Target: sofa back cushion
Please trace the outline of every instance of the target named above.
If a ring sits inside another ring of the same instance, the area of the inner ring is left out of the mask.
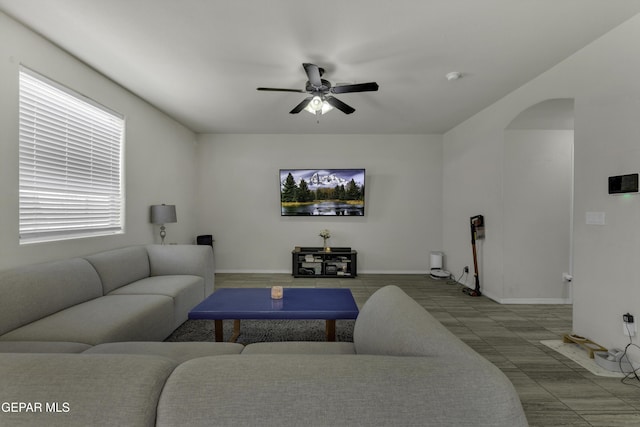
[[[102,282],[103,290],[103,294],[105,295],[118,288],[144,278],[149,277],[150,273],[149,260],[145,247],[141,246],[133,246],[106,251],[85,257],[93,266],[98,273]]]
[[[526,427],[527,421],[516,391],[505,375],[490,363],[457,366],[444,358],[375,356],[363,355],[256,354],[252,355],[225,355],[196,358],[179,365],[168,379],[160,397],[157,412],[156,427],[208,426],[347,426],[351,427],[390,426],[447,426]]]
[[[89,262],[81,258],[73,258],[65,260],[20,267],[0,272],[0,329],[0,335],[69,307],[102,296],[101,282],[96,271]]]
[[[468,357],[481,357],[445,327],[418,303],[397,286],[387,286],[378,290],[369,298],[360,311],[354,326],[353,339],[356,353],[363,354],[402,356],[423,356]]]

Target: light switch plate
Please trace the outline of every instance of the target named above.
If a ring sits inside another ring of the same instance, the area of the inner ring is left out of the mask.
[[[605,212],[586,212],[586,224],[593,225],[605,225]]]

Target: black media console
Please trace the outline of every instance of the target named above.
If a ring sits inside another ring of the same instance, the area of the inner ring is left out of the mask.
[[[311,277],[318,278],[337,277],[352,278],[357,276],[357,251],[353,250],[349,247],[333,247],[326,250],[321,247],[296,247],[292,253],[292,275],[295,277]]]

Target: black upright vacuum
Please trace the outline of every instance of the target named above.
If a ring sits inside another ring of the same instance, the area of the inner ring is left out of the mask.
[[[475,287],[474,290],[465,286],[462,291],[470,296],[477,297],[481,295],[478,271],[478,266],[476,246],[476,240],[484,238],[484,219],[482,215],[477,215],[470,218],[471,242],[472,246],[474,267]]]

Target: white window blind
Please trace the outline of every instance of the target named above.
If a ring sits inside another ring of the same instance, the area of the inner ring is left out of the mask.
[[[123,212],[122,149],[124,133],[124,117],[26,68],[21,66],[19,81],[19,221],[20,244],[119,233],[123,231]]]

